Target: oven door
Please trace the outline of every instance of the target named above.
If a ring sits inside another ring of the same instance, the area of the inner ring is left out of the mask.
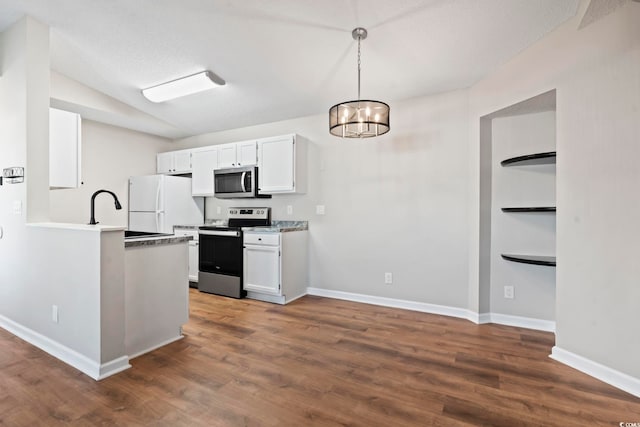
[[[218,198],[251,198],[256,196],[256,167],[239,167],[241,168],[220,169],[214,171],[214,195]]]
[[[241,232],[236,230],[200,230],[199,235],[199,271],[240,277],[242,273],[242,264],[243,252]]]

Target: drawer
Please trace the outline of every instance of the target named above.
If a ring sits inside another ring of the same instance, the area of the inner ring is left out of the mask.
[[[199,237],[198,230],[190,229],[179,228],[175,228],[173,233],[177,236],[190,236],[194,238],[192,239],[197,241]]]
[[[259,245],[278,246],[280,245],[280,233],[244,233],[244,243],[247,244]]]

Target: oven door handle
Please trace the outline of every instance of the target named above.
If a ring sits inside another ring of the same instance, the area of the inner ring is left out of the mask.
[[[218,231],[200,230],[199,233],[200,235],[215,236],[222,236],[237,237],[241,236],[239,231]]]
[[[244,193],[246,192],[245,181],[247,172],[243,172],[241,176],[241,184],[242,192]]]

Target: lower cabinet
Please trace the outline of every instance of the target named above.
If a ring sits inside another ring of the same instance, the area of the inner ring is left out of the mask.
[[[306,294],[308,277],[307,258],[307,231],[278,232],[244,232],[243,267],[243,277],[244,289],[247,293],[247,297],[274,303],[285,304],[294,300]]]
[[[194,239],[188,242],[188,251],[189,281],[196,283],[198,282],[199,263],[199,236],[198,231],[190,228],[182,228],[176,227],[174,230],[174,234],[178,236],[192,236]]]

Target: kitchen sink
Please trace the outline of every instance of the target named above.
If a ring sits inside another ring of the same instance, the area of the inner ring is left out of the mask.
[[[125,230],[125,236],[124,234],[125,239],[141,238],[146,237],[171,236],[171,234],[152,232],[137,231],[129,230]]]

